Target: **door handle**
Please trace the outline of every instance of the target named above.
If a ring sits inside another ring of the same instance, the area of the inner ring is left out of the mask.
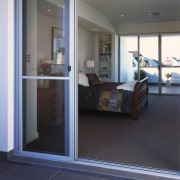
[[[71,67],[72,66],[68,65],[68,71],[71,71]]]

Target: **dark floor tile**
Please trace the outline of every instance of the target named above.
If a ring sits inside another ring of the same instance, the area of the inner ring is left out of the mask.
[[[21,166],[17,165],[6,164],[4,165],[0,164],[0,179],[7,180],[39,180],[43,179],[44,180],[49,180],[55,173],[55,171],[44,169],[32,167]]]
[[[176,180],[180,179],[180,177],[175,178],[177,179],[173,178],[162,177],[158,177],[158,179],[156,180]]]
[[[57,174],[56,175],[52,180],[61,180],[59,179],[66,180],[109,180],[106,178],[102,178],[89,176],[76,174],[64,173],[65,172],[60,172]]]
[[[100,174],[102,175],[98,174],[87,174],[75,173],[59,172],[51,179],[54,180],[60,180],[58,179],[67,180],[135,180],[133,179],[117,176],[104,175]]]

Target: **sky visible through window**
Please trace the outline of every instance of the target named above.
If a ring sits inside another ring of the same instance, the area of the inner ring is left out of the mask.
[[[178,34],[164,34],[162,35],[161,36],[161,61],[162,65],[161,78],[162,82],[165,82],[167,78],[165,74],[169,73],[173,76],[171,76],[171,81],[174,83],[180,83],[180,69],[179,71],[180,63],[180,51],[179,47],[180,41],[180,35]],[[142,35],[139,39],[139,51],[140,55],[139,60],[140,68],[145,70],[147,74],[147,75],[151,77],[149,80],[151,82],[158,82],[159,76],[158,68],[160,63],[159,60],[159,39],[158,35]],[[138,36],[125,36],[121,38],[121,64],[125,66],[131,73],[133,67],[134,71],[137,71],[138,61]],[[128,62],[132,62],[131,67],[126,65],[128,65],[127,61]],[[122,62],[127,62],[125,63]]]

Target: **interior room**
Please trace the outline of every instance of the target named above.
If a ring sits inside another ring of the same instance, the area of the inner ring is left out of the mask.
[[[178,119],[180,114],[178,108],[180,104],[180,75],[179,70],[180,66],[179,61],[180,55],[175,45],[179,43],[180,31],[179,27],[180,23],[180,2],[176,0],[154,0],[150,1],[146,0],[137,0],[133,1],[123,0],[116,1],[94,0],[80,0],[78,4],[78,48],[77,53],[79,80],[78,89],[78,107],[79,111],[78,120],[78,157],[82,159],[127,165],[164,170],[175,171],[180,171],[180,145],[179,141],[180,123]],[[125,91],[122,98],[117,94],[117,89]],[[115,89],[112,93],[108,91],[111,88],[105,84],[110,83]],[[106,87],[106,92],[95,86],[102,86]],[[136,92],[140,100],[136,103]],[[130,106],[124,102],[132,102]],[[121,107],[117,105],[121,102]],[[108,98],[112,95],[114,98]]]
[[[24,100],[24,116],[26,117],[23,123],[25,127],[24,135],[23,151],[44,152],[59,154],[67,154],[68,149],[65,144],[65,139],[67,133],[65,129],[67,125],[65,120],[66,116],[64,112],[65,106],[67,106],[66,93],[68,93],[67,86],[67,82],[62,78],[67,74],[67,70],[65,70],[67,54],[65,54],[65,35],[66,26],[63,19],[66,11],[63,0],[56,2],[49,0],[27,1],[24,4],[24,21],[27,22],[23,28],[29,30],[24,36],[27,40],[24,37],[24,47],[26,47],[26,52],[28,61],[22,65],[25,70],[24,74],[32,76],[36,75],[40,77],[37,81],[33,79],[29,80],[24,80],[24,93],[26,96],[27,100]],[[37,45],[33,44],[37,41]],[[46,78],[51,76],[51,79]]]
[[[100,161],[104,163],[112,163],[173,171],[180,171],[180,144],[179,140],[180,124],[179,120],[180,90],[180,64],[180,52],[176,44],[180,43],[180,0],[157,0],[136,0],[132,2],[128,0],[77,0],[77,55],[76,60],[78,81],[77,86],[77,98],[78,124],[78,159]],[[67,44],[68,38],[66,31],[68,27],[64,20],[68,10],[64,7],[65,0],[38,0],[36,4],[31,4],[36,1],[27,0],[25,15],[28,21],[23,29],[28,29],[26,37],[30,45],[23,42],[26,48],[31,47],[33,51],[33,57],[27,56],[27,63],[24,63],[25,75],[30,76],[38,75],[37,81],[33,79],[24,80],[25,105],[23,110],[25,118],[23,136],[23,150],[62,155],[69,155],[69,123],[68,110],[69,104],[68,89],[69,61]],[[36,61],[30,61],[32,57]],[[37,46],[33,42],[37,42]]]

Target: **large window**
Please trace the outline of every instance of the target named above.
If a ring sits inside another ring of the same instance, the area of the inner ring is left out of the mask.
[[[120,49],[121,54],[120,59],[120,82],[137,79],[141,79],[147,76],[149,77],[149,87],[150,93],[161,93],[180,94],[180,88],[179,90],[180,80],[180,75],[179,71],[180,65],[180,56],[178,48],[175,44],[180,44],[180,34],[175,34],[167,35],[156,35],[122,36],[120,39],[121,44]]]
[[[120,46],[120,81],[123,82],[132,81],[134,78],[134,73],[137,72],[138,68],[138,63],[137,58],[138,56],[136,55],[138,51],[138,37],[136,36],[123,36],[121,37]]]
[[[167,93],[169,88],[170,89],[171,89],[174,94],[180,94],[180,53],[178,45],[180,42],[180,34],[165,34],[163,35],[162,36],[162,74],[161,83],[164,84],[162,91],[163,93]],[[164,87],[168,87],[168,89],[166,88]]]

